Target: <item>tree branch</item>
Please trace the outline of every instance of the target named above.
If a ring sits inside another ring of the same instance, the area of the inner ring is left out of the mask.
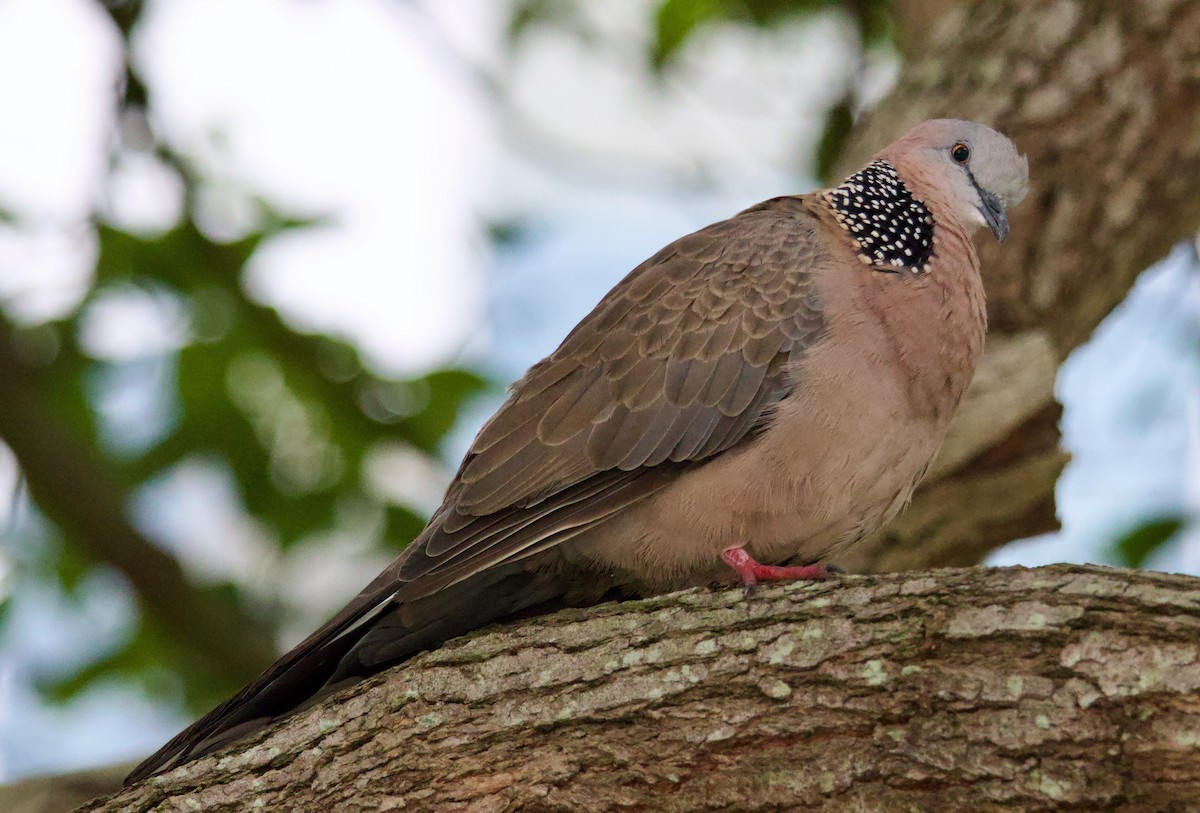
[[[225,751],[80,808],[81,813],[178,809],[191,811],[401,809],[408,811],[811,810],[817,811],[1074,810],[1181,811],[1200,795],[1200,579],[1075,565],[1041,568],[969,569],[858,577],[820,584],[773,586],[746,601],[739,591],[691,590],[654,599],[555,614],[465,637],[395,668]]]
[[[230,596],[191,585],[177,560],[140,534],[126,516],[128,490],[95,448],[70,422],[60,416],[38,369],[25,363],[15,350],[8,325],[0,319],[0,436],[15,454],[33,500],[46,515],[71,535],[79,550],[92,561],[113,566],[128,578],[144,611],[146,622],[168,631],[163,639],[174,643],[183,662],[223,686],[235,686],[255,675],[269,664],[274,650],[271,631],[240,609]]]

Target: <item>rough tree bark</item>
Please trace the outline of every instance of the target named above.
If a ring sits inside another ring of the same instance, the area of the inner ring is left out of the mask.
[[[774,586],[747,600],[736,590],[693,590],[650,600],[561,613],[475,634],[418,657],[239,745],[82,808],[79,813],[266,810],[547,811],[1042,811],[1186,811],[1200,807],[1200,579],[1081,566],[1035,569],[968,569],[863,577],[819,584]]]
[[[842,564],[860,572],[975,563],[999,544],[1055,528],[1054,485],[1067,457],[1060,450],[1053,386],[1058,365],[1124,297],[1138,274],[1200,228],[1200,197],[1195,191],[1200,172],[1200,3],[1195,0],[1144,0],[1120,2],[990,0],[952,5],[906,64],[896,89],[855,131],[843,165],[848,169],[916,122],[940,115],[990,122],[1014,138],[1030,160],[1031,192],[1012,217],[1012,234],[1003,246],[979,241],[989,302],[990,331],[983,364],[943,451],[909,511]]]

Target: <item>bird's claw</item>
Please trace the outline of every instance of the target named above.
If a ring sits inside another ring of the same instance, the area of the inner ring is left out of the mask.
[[[834,565],[778,566],[764,565],[754,560],[744,548],[734,547],[724,550],[721,557],[729,567],[734,570],[744,585],[744,597],[749,598],[755,593],[758,583],[763,580],[797,581],[814,580],[823,580],[832,576],[846,573],[843,569]]]

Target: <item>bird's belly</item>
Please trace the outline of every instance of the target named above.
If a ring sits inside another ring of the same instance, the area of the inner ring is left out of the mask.
[[[617,573],[639,574],[637,588],[649,592],[702,584],[730,576],[719,555],[726,547],[743,546],[760,562],[827,561],[876,530],[903,508],[944,438],[945,420],[934,420],[907,402],[902,381],[888,383],[866,357],[827,380],[808,379],[798,393],[782,402],[770,427],[752,442],[686,472],[663,491],[581,539],[583,554],[601,568]],[[873,381],[869,394],[857,390],[861,381]]]
[[[751,447],[733,457],[722,458],[683,477],[637,513],[642,527],[624,536],[626,550],[610,550],[621,561],[631,554],[653,560],[637,572],[661,573],[671,588],[704,582],[727,574],[719,553],[730,546],[743,546],[762,563],[780,563],[793,559],[809,562],[822,561],[867,536],[898,512],[906,502],[937,447],[935,440],[876,433],[872,443],[858,446],[851,456],[820,432],[791,447],[797,454],[791,461],[780,461],[776,455],[790,447]]]

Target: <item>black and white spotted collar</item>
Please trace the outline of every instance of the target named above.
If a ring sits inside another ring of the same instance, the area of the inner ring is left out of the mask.
[[[933,256],[933,218],[925,204],[913,196],[890,163],[877,159],[838,186],[826,191],[823,195],[841,226],[848,231],[858,247],[860,259],[882,271],[898,272],[906,270],[916,274],[928,273]]]

